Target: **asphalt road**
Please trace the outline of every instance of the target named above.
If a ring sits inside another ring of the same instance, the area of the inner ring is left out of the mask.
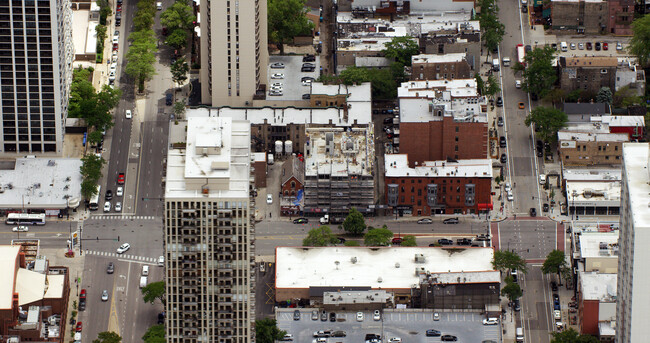
[[[523,258],[527,260],[544,260],[548,254],[558,246],[558,242],[563,243],[564,235],[558,236],[558,231],[563,233],[563,231],[558,229],[558,224],[554,221],[539,218],[541,219],[509,220],[498,223],[498,232],[494,237],[494,245],[500,250],[507,250],[514,251]]]
[[[549,276],[541,274],[541,269],[539,265],[529,265],[528,274],[520,276],[520,285],[524,291],[521,301],[522,310],[519,313],[518,323],[517,327],[523,327],[525,332],[525,342],[550,342],[550,332],[553,332],[554,326],[554,320],[552,316],[552,293],[551,295]]]

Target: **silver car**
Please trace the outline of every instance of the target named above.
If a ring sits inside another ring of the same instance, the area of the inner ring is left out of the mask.
[[[102,292],[101,299],[103,301],[108,301],[109,296],[107,290],[103,290]]]

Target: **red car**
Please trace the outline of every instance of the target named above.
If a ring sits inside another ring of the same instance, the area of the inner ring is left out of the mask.
[[[118,175],[117,184],[122,185],[124,184],[125,180],[125,174],[123,173],[119,173]]]
[[[82,289],[79,296],[80,300],[85,300],[86,298],[86,296],[87,294],[85,289]]]
[[[118,43],[114,43],[113,46],[113,51],[117,51],[119,48]]]
[[[116,10],[117,12],[121,12],[122,10],[122,4],[118,4]]]
[[[608,50],[608,43],[604,42],[603,43],[603,50]]]
[[[75,330],[77,332],[81,332],[82,330],[82,322],[80,321],[78,322],[77,322]]]

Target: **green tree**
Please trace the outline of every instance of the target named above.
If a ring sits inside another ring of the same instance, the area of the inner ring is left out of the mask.
[[[522,89],[543,99],[550,90],[551,90],[557,79],[555,68],[552,65],[552,61],[556,52],[551,46],[546,46],[542,48],[536,48],[526,54],[525,59],[527,66],[523,72],[523,76]]]
[[[153,18],[156,15],[157,9],[155,5],[155,1],[153,0],[141,0],[136,3],[137,8],[136,12],[146,14]]]
[[[475,75],[474,75],[477,85],[477,89],[480,95],[486,95],[485,92],[485,83],[479,73],[475,73]]]
[[[189,66],[184,57],[175,61],[171,66],[172,80],[176,83],[180,85],[184,83],[187,79],[187,74],[189,71]]]
[[[567,263],[565,257],[565,252],[555,249],[548,254],[546,259],[543,264],[541,269],[544,274],[549,274],[553,273],[558,274],[558,278],[560,279],[560,274],[563,268],[567,268]]]
[[[130,76],[136,79],[139,92],[144,91],[144,83],[156,73],[154,65],[156,59],[155,54],[158,50],[156,45],[155,38],[150,40],[150,37],[155,37],[152,30],[146,30],[149,32],[134,32],[129,37],[133,42],[128,51],[126,56],[127,64],[124,71]]]
[[[511,251],[505,250],[496,250],[494,253],[492,264],[494,268],[503,272],[510,270],[516,269],[523,273],[527,273],[526,261],[516,253]]]
[[[164,43],[175,49],[182,50],[187,44],[187,40],[188,34],[186,30],[181,28],[177,28],[172,31],[167,37]]]
[[[557,103],[562,103],[565,93],[562,89],[558,88],[553,88],[546,94],[545,99],[549,101],[554,105]]]
[[[370,79],[373,99],[378,99],[391,100],[397,98],[397,90],[398,86],[395,81],[395,75],[391,69],[381,69],[379,70],[369,70],[368,72]]]
[[[365,221],[363,215],[358,211],[354,208],[351,208],[348,215],[344,221],[342,225],[344,230],[351,234],[357,235],[361,235],[365,231],[366,227]]]
[[[305,6],[305,0],[268,0],[268,4],[267,9],[268,13],[267,17],[269,41],[275,43],[280,50],[280,54],[284,54],[284,44],[292,41],[294,37],[302,35],[309,35],[314,26],[312,22],[308,20],[306,16],[307,10]]]
[[[561,128],[565,127],[568,117],[563,111],[554,108],[538,106],[534,108],[525,119],[525,124],[529,126],[534,123],[539,132],[540,137],[546,142],[554,141],[557,137],[557,133]]]
[[[650,41],[650,15],[647,14],[633,21],[632,26],[633,35],[627,50],[633,55],[636,56],[640,64],[646,66],[650,58]]]
[[[286,335],[286,331],[281,330],[277,327],[277,323],[275,319],[265,318],[266,319],[257,320],[255,325],[256,337],[256,342],[261,343],[273,343],[282,339]]]
[[[608,87],[601,87],[598,92],[596,99],[597,104],[598,103],[603,103],[612,104],[613,100],[613,95],[611,89]]]
[[[122,339],[117,333],[110,331],[111,332],[106,331],[104,332],[100,332],[97,339],[93,340],[93,343],[119,343],[123,340]]]
[[[154,16],[144,11],[138,11],[134,14],[134,18],[133,20],[134,24],[135,32],[139,31],[148,30],[152,28],[154,23]]]
[[[95,130],[89,133],[87,139],[89,144],[90,142],[91,146],[93,144],[99,143],[103,137],[103,136],[102,132],[98,130]]]
[[[482,31],[482,38],[486,47],[490,51],[496,49],[503,39],[503,37],[505,34],[505,27],[498,19],[498,13],[487,13],[483,14],[479,17],[479,21]]]
[[[157,298],[164,305],[166,304],[165,291],[166,293],[165,286],[165,282],[163,281],[156,282],[150,283],[141,289],[143,296],[143,300],[147,303],[153,304]]]
[[[485,95],[489,97],[493,97],[499,93],[501,92],[500,84],[496,77],[492,75],[489,75],[488,78],[485,88]]]
[[[576,330],[571,327],[567,329],[559,332],[551,332],[552,338],[550,343],[599,343],[599,341],[596,337],[589,335],[580,335]]]
[[[96,183],[101,177],[101,170],[103,166],[106,162],[103,158],[94,154],[87,154],[81,158],[82,164],[80,168],[80,173],[83,179],[93,180]]]
[[[364,236],[364,245],[369,246],[385,246],[389,244],[394,235],[385,225],[381,228],[377,228],[369,229],[368,231]]]
[[[407,235],[405,236],[404,236],[402,241],[401,246],[405,246],[409,247],[413,246],[417,246],[417,244],[415,236],[411,235]]]
[[[636,90],[632,89],[629,85],[622,87],[617,91],[615,93],[613,97],[613,105],[616,107],[621,107],[626,108],[631,105],[639,104],[643,104],[643,97],[637,95]]]
[[[514,282],[513,281],[512,277],[508,277],[507,279],[506,277],[506,286],[504,286],[501,290],[501,295],[505,296],[512,302],[519,298],[523,295],[523,292],[518,284]]]
[[[101,45],[102,47],[104,46],[103,42],[106,40],[107,36],[107,27],[104,25],[97,25],[95,28],[98,44],[99,45],[101,41]]]
[[[346,242],[345,240],[344,246],[350,247],[353,246],[360,246],[359,242],[358,241],[354,241],[348,240]]]
[[[396,60],[394,61],[399,63],[403,66],[411,66],[411,56],[419,54],[420,50],[418,42],[415,38],[408,36],[403,36],[401,37],[396,37],[392,38],[390,42],[387,43],[383,46],[385,47],[382,51],[388,59],[389,58]]]
[[[196,21],[196,17],[194,16],[192,7],[188,5],[186,1],[182,0],[177,0],[161,14],[160,21],[161,25],[168,28],[168,30],[173,31],[179,28],[183,29],[186,35],[189,30],[193,29],[194,23]]]
[[[176,118],[181,119],[185,113],[186,109],[185,105],[186,105],[184,100],[182,101],[178,101],[174,103],[173,110],[176,117]]]
[[[108,0],[97,0],[96,2],[100,10],[99,9],[100,19],[100,25],[106,25],[106,21],[107,17],[111,15],[112,13]]]
[[[368,69],[363,67],[350,66],[340,72],[339,77],[342,80],[343,84],[350,85],[359,84],[370,81],[370,78]]]
[[[93,180],[85,179],[81,181],[81,194],[84,198],[89,200],[93,196],[98,193],[97,192],[97,181]]]
[[[567,94],[566,98],[566,102],[577,102],[581,99],[583,91],[584,90],[579,89],[575,89]]]
[[[310,246],[319,247],[337,244],[338,240],[331,230],[329,226],[324,225],[317,228],[313,228],[308,232],[308,236],[303,240],[303,246]]]
[[[142,338],[145,343],[164,343],[166,342],[165,337],[165,329],[164,325],[160,324],[158,325],[154,325],[149,328],[143,336]]]

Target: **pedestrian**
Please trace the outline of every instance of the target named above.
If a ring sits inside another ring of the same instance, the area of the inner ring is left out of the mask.
[[[269,218],[272,218],[272,213],[269,213]]]

